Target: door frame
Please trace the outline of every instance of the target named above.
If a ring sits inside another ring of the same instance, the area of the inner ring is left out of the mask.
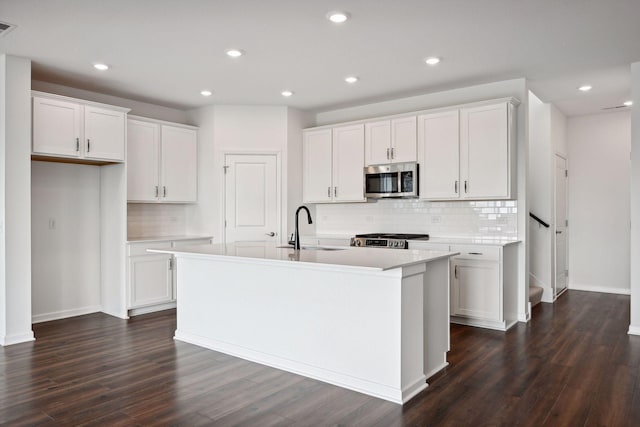
[[[227,244],[226,219],[226,181],[227,175],[225,169],[227,162],[227,156],[274,156],[276,160],[276,187],[277,225],[276,227],[278,235],[277,242],[282,243],[282,222],[282,195],[283,191],[282,184],[282,173],[281,152],[279,151],[234,150],[228,151],[226,150],[221,152],[222,167],[220,169],[222,187],[221,196],[221,208],[220,217],[222,221],[221,227],[222,231],[222,243]]]
[[[565,153],[555,152],[553,159],[553,225],[554,227],[552,236],[553,242],[553,255],[552,259],[553,265],[552,279],[553,289],[553,297],[554,301],[560,295],[569,289],[568,275],[565,275],[565,288],[559,295],[557,292],[557,241],[555,232],[557,225],[556,211],[557,197],[557,185],[556,166],[557,158],[562,158],[565,162],[565,169],[569,171],[569,162]],[[565,226],[565,267],[568,272],[569,269],[569,227]],[[565,209],[567,222],[569,215],[569,190],[568,176],[565,182]]]

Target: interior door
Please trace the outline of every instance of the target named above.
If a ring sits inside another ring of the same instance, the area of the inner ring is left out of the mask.
[[[225,242],[248,241],[280,241],[279,201],[279,179],[277,159],[275,155],[260,155],[226,154],[225,162]]]
[[[567,265],[567,233],[568,229],[567,216],[567,170],[566,159],[556,154],[555,182],[555,258],[556,296],[567,288],[567,276],[568,272]]]

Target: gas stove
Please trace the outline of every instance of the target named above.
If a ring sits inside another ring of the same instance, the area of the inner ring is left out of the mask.
[[[389,233],[370,233],[368,234],[358,234],[351,239],[350,245],[358,247],[374,247],[400,249],[408,249],[408,240],[429,240],[429,234],[411,234]]]

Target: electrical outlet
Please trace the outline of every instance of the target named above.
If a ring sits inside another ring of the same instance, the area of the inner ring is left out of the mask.
[[[56,222],[55,218],[49,218],[48,223],[48,227],[50,230],[54,230],[56,227]]]

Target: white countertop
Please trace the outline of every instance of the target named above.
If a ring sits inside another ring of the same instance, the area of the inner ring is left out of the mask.
[[[148,243],[157,242],[176,241],[187,240],[208,239],[212,239],[214,236],[202,235],[175,235],[173,236],[151,237],[140,237],[128,238],[127,243]]]
[[[150,249],[149,252],[168,253],[179,256],[202,256],[206,257],[235,259],[247,261],[252,260],[257,262],[306,264],[317,266],[342,267],[382,271],[428,262],[456,255],[456,252],[440,251],[408,250],[370,248],[332,247],[339,250],[326,250],[303,249],[297,252],[288,247],[279,247],[272,243],[258,242],[240,242],[231,244],[197,245],[173,249]]]
[[[435,243],[440,244],[463,245],[476,245],[499,246],[503,246],[520,242],[520,240],[516,240],[512,238],[497,237],[491,236],[459,237],[442,237],[430,236],[429,240],[408,240],[415,242]],[[349,235],[321,234],[315,235],[306,235],[302,236],[302,240],[307,239],[349,239],[356,234]]]

